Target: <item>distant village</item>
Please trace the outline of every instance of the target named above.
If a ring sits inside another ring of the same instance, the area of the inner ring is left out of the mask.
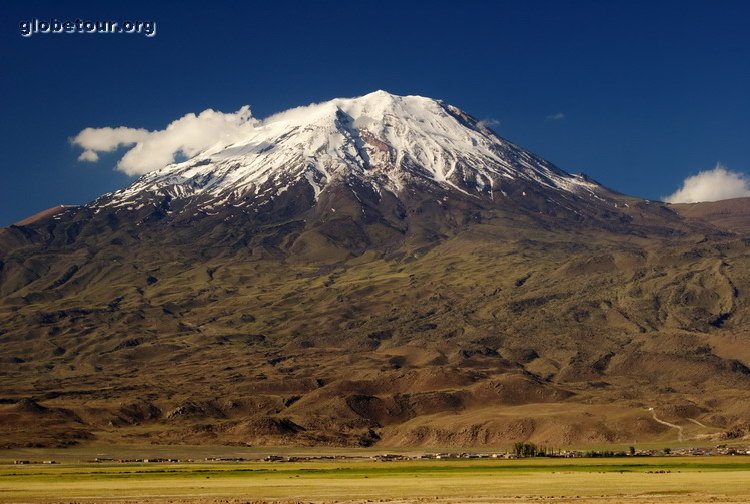
[[[552,449],[528,443],[516,443],[512,451],[498,452],[441,452],[416,454],[390,453],[367,455],[283,455],[273,454],[254,457],[209,457],[201,459],[154,458],[98,458],[82,461],[88,463],[163,463],[248,462],[296,462],[342,460],[369,460],[387,462],[391,461],[504,459],[505,460],[531,458],[603,458],[626,457],[677,457],[694,456],[698,457],[717,456],[750,456],[750,445],[742,446],[719,445],[712,447],[694,447],[651,449],[638,449],[631,447],[627,450],[612,451]],[[14,465],[42,464],[58,464],[56,460],[13,460]]]

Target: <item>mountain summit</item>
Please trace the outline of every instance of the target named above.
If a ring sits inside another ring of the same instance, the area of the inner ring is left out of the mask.
[[[204,207],[227,204],[240,205],[259,205],[301,184],[317,198],[331,186],[341,184],[368,189],[379,193],[386,191],[400,197],[410,187],[431,187],[498,202],[522,186],[538,190],[548,189],[583,195],[595,195],[600,192],[600,186],[579,175],[570,175],[544,160],[499,137],[481,122],[456,107],[434,99],[417,96],[397,96],[381,90],[357,98],[338,99],[285,111],[258,122],[246,138],[231,144],[218,144],[187,161],[170,165],[145,175],[129,187],[104,197],[99,203],[108,206],[123,206],[156,196],[194,200]]]

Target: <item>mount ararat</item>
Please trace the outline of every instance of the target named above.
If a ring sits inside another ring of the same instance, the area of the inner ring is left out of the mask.
[[[750,353],[746,286],[750,280],[750,203],[745,199],[690,205],[667,205],[617,193],[582,175],[573,175],[503,139],[470,115],[439,100],[377,92],[357,98],[335,100],[286,111],[253,124],[244,138],[222,142],[189,159],[147,173],[130,185],[85,205],[52,209],[0,231],[0,442],[3,446],[68,445],[86,441],[273,445],[502,446],[525,440],[556,446],[677,440],[678,431],[662,421],[681,426],[685,440],[736,439],[750,434]]]

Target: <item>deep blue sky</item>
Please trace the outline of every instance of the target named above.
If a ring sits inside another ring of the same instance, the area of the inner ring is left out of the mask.
[[[382,89],[398,94],[417,94],[443,99],[480,118],[497,120],[496,130],[502,136],[533,151],[569,171],[581,171],[622,192],[655,199],[674,191],[685,177],[721,162],[734,170],[750,172],[750,1],[547,1],[377,2],[160,2],[42,2],[5,0],[0,6],[0,148],[0,226],[59,203],[83,203],[133,180],[113,169],[117,156],[104,156],[98,164],[80,163],[68,139],[86,126],[127,126],[160,129],[183,114],[210,108],[228,112],[248,103],[257,118],[289,107]],[[36,17],[40,19],[155,19],[157,36],[68,34],[20,36],[19,21]],[[565,119],[545,121],[545,117],[563,112]]]

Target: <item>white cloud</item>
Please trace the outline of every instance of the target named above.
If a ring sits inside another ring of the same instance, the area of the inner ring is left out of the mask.
[[[80,161],[95,162],[99,160],[99,157],[96,151],[92,150],[88,149],[90,150],[85,150],[79,155],[78,160]]]
[[[83,130],[72,140],[74,144],[79,145],[85,149],[78,159],[81,161],[95,162],[99,160],[97,152],[111,152],[122,146],[134,144],[147,138],[149,134],[148,130],[123,127],[114,128],[107,127],[103,128],[87,128]]]
[[[715,201],[733,198],[750,196],[750,179],[743,173],[731,171],[718,163],[714,169],[700,172],[696,175],[687,177],[679,189],[671,195],[662,198],[665,202],[674,203],[688,203],[708,201]]]
[[[488,118],[488,119],[479,120],[477,124],[481,127],[485,127],[489,128],[496,127],[500,125],[500,121],[496,119],[492,118]]]
[[[564,119],[566,116],[564,113],[560,112],[546,116],[545,121],[549,122],[550,121],[556,121]]]
[[[117,169],[131,175],[140,175],[174,162],[175,156],[179,154],[189,158],[219,142],[230,143],[239,139],[255,127],[258,121],[252,118],[249,106],[243,106],[237,112],[224,113],[208,109],[197,115],[190,113],[170,123],[165,129],[153,131],[124,127],[86,128],[71,139],[72,143],[84,149],[78,159],[82,161],[94,162],[98,160],[98,152],[111,152],[121,147],[130,147],[117,164]]]

